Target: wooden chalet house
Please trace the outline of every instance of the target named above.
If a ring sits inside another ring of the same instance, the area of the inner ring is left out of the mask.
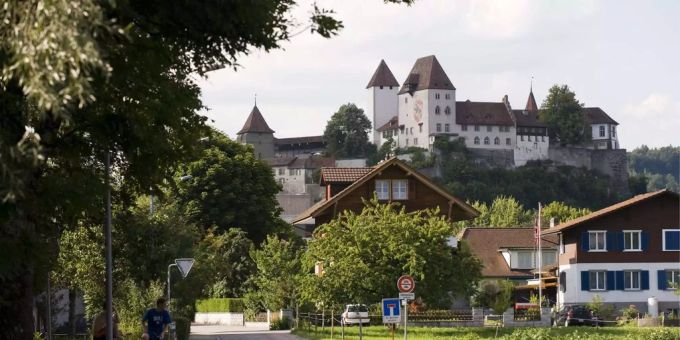
[[[325,190],[324,198],[296,217],[292,222],[299,231],[303,231],[305,237],[309,237],[315,228],[330,221],[343,211],[350,210],[358,213],[364,208],[363,200],[369,200],[375,194],[380,202],[399,202],[409,211],[439,207],[441,214],[446,217],[452,222],[475,218],[480,213],[460,199],[452,195],[417,170],[396,158],[391,158],[373,167],[357,168],[321,168],[320,184]]]
[[[612,304],[618,309],[636,305],[641,312],[648,312],[649,298],[657,298],[659,312],[677,312],[680,307],[680,296],[674,293],[680,281],[680,201],[678,193],[663,190],[637,196],[584,216],[542,231],[543,237],[558,235],[558,305],[586,304],[597,294],[607,303]]]

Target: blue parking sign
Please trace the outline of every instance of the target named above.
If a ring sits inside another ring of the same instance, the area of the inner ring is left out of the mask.
[[[398,298],[388,298],[382,300],[383,318],[383,323],[400,323],[401,309],[400,311],[401,303]]]

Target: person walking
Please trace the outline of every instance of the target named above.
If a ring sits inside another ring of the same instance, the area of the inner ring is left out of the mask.
[[[166,309],[166,300],[163,298],[158,298],[156,302],[156,307],[148,310],[144,314],[142,322],[143,330],[143,339],[150,340],[162,340],[165,333],[168,333],[168,326],[172,321],[169,313]]]

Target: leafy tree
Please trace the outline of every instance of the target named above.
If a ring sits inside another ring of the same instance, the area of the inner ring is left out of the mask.
[[[275,196],[280,190],[280,185],[275,181],[271,168],[265,163],[255,158],[251,147],[235,142],[214,130],[200,157],[186,165],[181,172],[188,179],[179,183],[176,195],[179,206],[187,218],[205,230],[214,227],[216,231],[222,232],[234,227],[240,228],[245,231],[250,239],[257,243],[261,242],[269,233],[285,230],[285,223],[279,218],[280,210]]]
[[[541,120],[548,124],[550,136],[556,139],[562,145],[577,145],[589,140],[591,136],[591,130],[589,125],[585,118],[583,110],[583,104],[577,100],[574,92],[570,90],[567,85],[554,85],[550,89],[548,95],[542,104],[539,115]]]
[[[395,146],[396,144],[391,136],[386,142],[382,144],[375,154],[370,155],[367,160],[367,166],[371,166],[375,165],[389,157],[395,155]]]
[[[294,242],[283,240],[275,236],[268,236],[262,247],[251,252],[251,256],[257,267],[257,273],[252,277],[252,281],[260,295],[260,299],[265,308],[271,310],[278,310],[285,307],[292,307],[299,298],[300,288],[299,277],[301,273],[301,260],[302,250]]]
[[[308,244],[308,249],[303,258],[303,271],[308,272],[317,264],[323,268],[320,276],[309,274],[303,277],[303,296],[308,301],[322,304],[327,307],[338,307],[345,303],[374,303],[386,296],[397,295],[395,281],[400,275],[411,274],[417,282],[416,294],[432,306],[448,306],[453,297],[470,296],[474,290],[474,286],[481,276],[481,264],[470,252],[464,242],[456,251],[447,246],[447,238],[455,234],[452,224],[435,211],[429,210],[407,213],[396,204],[380,204],[373,200],[367,203],[361,213],[344,212],[337,218],[315,230],[314,237]]]
[[[541,212],[542,214],[542,226],[545,227],[548,225],[551,218],[555,218],[555,225],[574,219],[584,216],[591,213],[590,209],[584,208],[578,208],[569,206],[561,202],[551,202],[551,203],[543,207]]]
[[[479,289],[475,296],[474,301],[475,305],[492,309],[495,314],[503,314],[512,304],[512,296],[514,288],[514,284],[510,281],[506,280],[494,280],[496,281],[485,280],[481,284]]]
[[[676,182],[680,182],[680,147],[676,147],[670,146],[658,148],[649,148],[645,144],[628,153],[628,162],[630,171],[637,174],[645,173],[665,175],[670,175],[674,177]]]
[[[354,103],[349,103],[341,106],[336,113],[333,114],[324,131],[324,139],[327,144],[326,149],[326,153],[337,158],[358,158],[367,156],[372,146],[369,142],[368,135],[371,128],[371,123],[364,113],[363,109],[358,108]]]
[[[457,227],[523,227],[532,226],[534,222],[534,213],[530,210],[525,210],[523,206],[516,200],[512,197],[500,196],[494,199],[490,207],[482,202],[475,202],[471,205],[480,212],[479,216],[473,220],[457,222]]]

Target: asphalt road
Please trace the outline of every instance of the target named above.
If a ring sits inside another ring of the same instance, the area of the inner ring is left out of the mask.
[[[210,325],[211,326],[199,325],[192,325],[190,340],[233,340],[237,339],[250,340],[302,340],[302,338],[290,334],[290,331],[272,331],[261,329],[255,329],[242,327]]]

